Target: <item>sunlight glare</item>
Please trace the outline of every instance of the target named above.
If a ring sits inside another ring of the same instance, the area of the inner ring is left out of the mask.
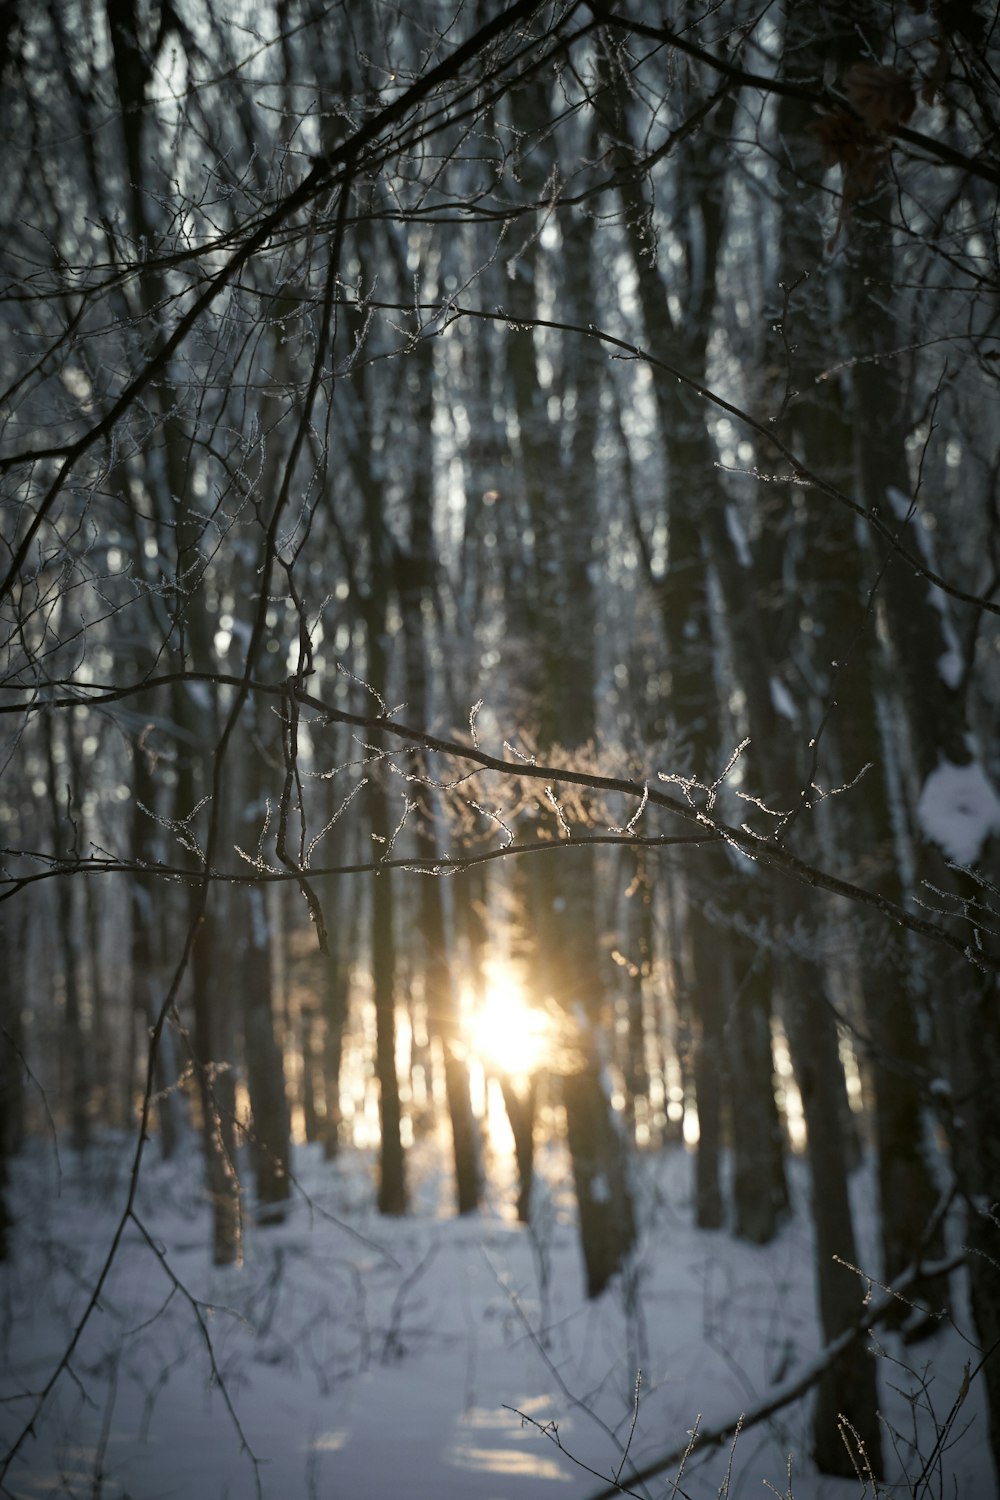
[[[488,990],[481,1005],[469,1009],[466,1020],[468,1043],[471,1051],[481,1062],[486,1072],[504,1073],[512,1077],[529,1075],[542,1066],[549,1044],[547,1017],[543,1013],[530,1005],[515,985],[498,985]]]

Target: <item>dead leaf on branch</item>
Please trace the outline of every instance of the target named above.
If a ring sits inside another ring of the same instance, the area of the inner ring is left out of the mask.
[[[892,133],[910,119],[916,106],[916,96],[907,76],[893,67],[860,62],[854,64],[845,75],[842,85],[849,104],[822,111],[810,129],[821,145],[826,166],[840,166],[843,178],[841,207],[835,231],[827,244],[828,251],[832,251],[855,202],[864,194],[873,190],[889,157]]]
[[[871,129],[855,114],[845,108],[838,108],[823,112],[810,128],[820,143],[826,166],[841,166],[845,179],[845,194],[848,178],[852,181],[855,194],[873,188],[888,154],[888,143],[884,137]]]
[[[863,122],[873,131],[888,134],[909,121],[916,106],[916,98],[910,79],[895,67],[858,62],[849,69],[844,79],[844,92]]]
[[[827,166],[840,166],[842,173],[841,203],[835,230],[825,245],[827,252],[832,253],[855,202],[875,187],[889,154],[889,146],[886,138],[870,129],[861,119],[847,108],[839,107],[823,113],[810,128],[822,147],[824,161]]]
[[[925,79],[920,95],[922,102],[930,106],[935,105],[942,93],[942,87],[950,75],[951,65],[947,40],[942,34],[932,39],[935,50],[935,59]]]

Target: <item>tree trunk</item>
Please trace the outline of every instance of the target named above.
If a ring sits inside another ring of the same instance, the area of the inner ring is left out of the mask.
[[[588,1296],[597,1296],[625,1265],[635,1244],[637,1231],[633,1208],[627,1148],[603,1081],[605,1062],[599,1040],[604,1014],[604,999],[599,956],[591,935],[596,931],[591,851],[566,852],[559,872],[556,859],[537,860],[532,871],[531,924],[536,943],[536,992],[539,998],[556,1004],[568,1023],[562,1078],[562,1096],[566,1114],[567,1138],[578,1205],[579,1225]]]
[[[636,1231],[629,1188],[626,1151],[602,1083],[600,1058],[595,1049],[589,1047],[577,1071],[564,1076],[562,1090],[567,1122],[567,1134],[577,1200],[588,1297],[600,1295],[625,1262],[635,1243]]]
[[[79,953],[80,936],[76,923],[74,887],[64,875],[55,882],[56,922],[55,944],[61,961],[62,1021],[60,1043],[60,1072],[64,1082],[63,1093],[69,1100],[70,1137],[73,1148],[81,1152],[88,1146],[90,1134],[88,1103],[88,1050],[81,1013]],[[58,770],[52,715],[46,712],[41,715],[46,763],[46,784],[52,846],[54,850],[66,847],[63,814],[68,818],[65,827],[76,841],[79,835],[69,821],[74,815],[68,800],[74,795],[67,770]],[[72,720],[67,722],[67,733],[73,734]],[[60,807],[60,788],[66,800]]]
[[[695,1044],[694,1070],[699,1136],[695,1167],[695,1218],[700,1229],[723,1228],[725,1217],[720,1172],[724,1096],[726,1092],[727,1072],[723,1043],[724,983],[733,981],[724,961],[725,944],[723,935],[698,901],[693,901],[689,913],[689,935],[696,958],[696,993],[693,997],[693,1008],[698,1020]]]
[[[517,706],[529,719],[540,753],[570,754],[586,745],[595,735],[596,605],[600,525],[594,479],[594,452],[604,376],[604,358],[592,342],[552,351],[563,362],[558,379],[562,416],[556,417],[545,395],[535,334],[509,332],[506,345],[507,389],[518,436],[518,486],[510,504],[516,511],[505,539],[505,601],[510,651],[523,639],[531,666],[520,674],[524,693]],[[608,1014],[597,931],[592,851],[581,851],[559,860],[536,861],[527,878],[532,895],[525,915],[534,947],[531,965],[535,1002],[556,1004],[566,1022],[568,1063],[564,1083],[567,1135],[579,1205],[579,1227],[589,1295],[596,1295],[624,1264],[636,1241],[624,1142],[602,1083],[598,1036]],[[562,223],[567,317],[585,324],[594,305],[592,221],[583,213]],[[538,227],[533,221],[510,259],[509,306],[514,321],[538,316]],[[549,116],[547,85],[538,82],[523,90],[521,122],[529,140],[532,122],[544,128]],[[545,153],[534,150],[517,164],[525,190],[544,200]],[[537,829],[556,840],[566,834],[549,801],[536,804]],[[584,807],[577,814],[585,827],[591,814]],[[580,146],[586,158],[593,142]],[[558,803],[559,786],[549,789]]]
[[[379,1091],[380,1141],[378,1207],[382,1214],[399,1215],[405,1213],[407,1205],[404,1156],[401,1133],[401,1108],[396,1068],[395,971],[392,888],[389,872],[374,877],[372,896],[372,972],[376,1022],[376,1075]],[[384,788],[376,787],[371,798],[371,824],[373,833],[385,828],[382,838],[388,839],[389,823],[386,814]]]
[[[836,1024],[812,969],[787,956],[782,961],[784,1002],[783,1016],[805,1116],[815,1238],[818,1300],[823,1341],[828,1343],[856,1323],[862,1310],[864,1289],[852,1268],[859,1265],[847,1184],[847,1147],[842,1126],[843,1073],[840,1064]],[[854,1480],[859,1470],[882,1474],[875,1361],[862,1341],[856,1341],[830,1368],[817,1386],[812,1416],[812,1452],[820,1472]],[[865,1457],[858,1464],[858,1443]]]
[[[984,796],[993,795],[983,755],[968,722],[965,680],[953,671],[954,637],[947,632],[948,601],[880,538],[893,664],[906,711],[914,768],[921,791],[915,814],[918,876],[959,910],[975,910],[966,903],[982,901],[983,888],[952,865],[988,865],[990,850],[981,838],[973,853],[950,849],[946,832],[936,846],[920,807],[939,773],[976,778]],[[971,1208],[968,1233],[972,1248],[969,1271],[974,1317],[981,1347],[987,1351],[1000,1345],[1000,1239],[993,1211],[1000,1160],[1000,989],[995,976],[983,977],[972,964],[959,965],[936,954],[928,963],[937,1035],[947,1055],[952,1097],[964,1100],[947,1121],[956,1176]],[[919,528],[904,524],[900,512],[911,494],[905,450],[900,394],[878,361],[861,358],[854,379],[857,464],[865,501],[872,511],[899,524],[904,544],[920,553],[923,549]],[[896,330],[880,289],[878,238],[862,222],[849,227],[853,268],[845,316],[860,356],[882,347]],[[992,1452],[1000,1470],[1000,1362],[993,1356],[985,1366]],[[888,1117],[887,1130],[912,1129],[909,1121]],[[994,938],[982,932],[979,939],[996,948]],[[957,929],[969,936],[964,914]],[[961,814],[961,797],[949,814]]]
[[[322,991],[322,1008],[325,1025],[324,1034],[324,1096],[325,1108],[322,1134],[324,1157],[331,1161],[339,1152],[341,1120],[340,1085],[344,1032],[348,1016],[348,973],[339,951],[324,961]]]
[[[264,891],[255,887],[248,892],[248,907],[238,968],[251,1113],[250,1143],[257,1188],[258,1222],[275,1223],[282,1222],[290,1192],[290,1122],[282,1054],[275,1037],[271,989],[270,947]]]
[[[706,513],[724,513],[725,495],[717,480],[714,455],[702,404],[689,392],[659,378],[655,387],[659,429],[667,470],[667,488],[662,500],[661,523],[670,539],[666,573],[660,579],[652,576],[647,549],[640,545],[653,595],[659,608],[670,671],[668,747],[677,770],[704,784],[711,782],[726,754],[715,667],[719,654],[710,601],[710,550],[703,530]],[[612,125],[609,142],[616,163],[626,171],[626,184],[620,188],[646,338],[651,347],[679,347],[685,367],[698,380],[706,379],[709,340],[726,211],[722,166],[735,116],[735,96],[722,99],[711,121],[688,145],[676,171],[676,230],[683,247],[687,284],[684,312],[674,320],[659,267],[650,258],[645,235],[653,215],[633,166],[639,153],[629,146],[627,87],[618,60],[606,53],[603,63]],[[729,867],[722,851],[703,851],[699,861],[696,896],[689,895],[683,983],[694,1036],[694,1066],[699,1128],[696,1168],[696,1219],[700,1228],[720,1228],[725,1216],[720,1169],[726,1060],[724,1034],[729,1002],[721,985],[730,972],[728,924],[706,916],[706,907],[729,881]]]
[[[5,905],[0,914],[0,948],[6,956],[0,970],[0,1263],[8,1258],[13,1221],[8,1199],[9,1165],[23,1138],[23,1030],[21,1020],[21,964],[22,944],[13,939],[21,936],[19,920],[11,915],[10,905]]]
[[[299,1013],[298,1043],[301,1060],[301,1078],[300,1101],[303,1117],[303,1128],[306,1142],[313,1145],[322,1139],[321,1122],[317,1102],[316,1086],[319,1059],[317,1048],[317,1014],[312,1006],[304,1005]]]
[[[740,981],[734,984],[726,1030],[731,1083],[730,1091],[732,1128],[734,1233],[754,1244],[765,1244],[774,1238],[790,1206],[784,1160],[784,1142],[775,1093],[771,1029],[770,989],[772,972],[770,956],[762,951],[751,953],[749,943],[741,942],[737,949]]]
[[[371,967],[376,1023],[376,1050],[375,1069],[379,1092],[380,1143],[378,1197],[379,1212],[399,1216],[407,1211],[405,1162],[401,1130],[402,1116],[396,1060],[396,957],[393,911],[392,873],[384,870],[373,877],[371,901]],[[373,580],[368,608],[369,686],[385,700],[387,668],[382,636],[387,605],[387,580],[380,570]],[[376,857],[388,848],[392,831],[384,766],[376,764],[371,771],[367,799],[370,828]],[[371,537],[380,550],[386,545],[372,518]],[[380,748],[382,736],[376,732],[371,739],[376,748]]]
[[[144,1030],[155,1026],[162,1001],[162,986],[158,981],[163,943],[156,940],[168,918],[164,911],[156,918],[156,883],[150,875],[138,869],[129,880],[130,926],[130,958],[133,1016],[138,1017]],[[157,804],[157,787],[142,735],[132,746],[132,779],[131,840],[135,859],[152,867],[163,855],[160,828],[154,820]],[[179,1102],[175,1087],[177,1076],[170,1019],[162,1029],[155,1064],[157,1098],[155,1110],[159,1126],[161,1154],[168,1160],[175,1154],[179,1134]],[[131,1032],[125,1046],[125,1100],[132,1096],[133,1050]]]
[[[516,1210],[519,1222],[526,1224],[531,1223],[531,1209],[534,1175],[534,1132],[537,1080],[533,1074],[522,1093],[506,1074],[500,1074],[500,1086],[513,1138],[518,1175]]]
[[[241,1264],[243,1235],[242,1198],[237,1166],[235,1115],[235,1082],[231,1065],[231,1028],[224,993],[216,983],[216,975],[225,963],[216,949],[217,924],[210,910],[205,913],[195,941],[191,967],[197,1062],[196,1067],[200,1099],[208,1194],[213,1216],[212,1244],[214,1265]]]
[[[625,997],[626,1027],[623,1042],[622,1071],[624,1080],[625,1111],[632,1143],[647,1145],[652,1142],[652,1123],[650,1117],[650,1073],[647,1050],[646,990],[651,978],[654,946],[653,889],[645,851],[625,848],[623,852],[622,871],[627,878],[622,926],[624,951],[616,957],[626,973]]]
[[[440,1039],[444,1061],[446,1095],[452,1136],[458,1214],[472,1213],[479,1205],[481,1194],[480,1141],[472,1109],[468,1068],[461,1043],[458,991],[452,965],[453,942],[446,918],[443,881],[428,877],[421,882],[418,892],[422,966],[429,1030]],[[433,418],[433,345],[426,340],[417,357],[420,396],[416,416],[418,441],[410,499],[410,534],[408,551],[396,554],[396,578],[403,623],[408,705],[417,723],[431,722],[428,662],[430,651],[428,616],[437,585],[430,442]],[[411,768],[418,858],[431,861],[439,856],[436,798],[425,753],[414,749]]]

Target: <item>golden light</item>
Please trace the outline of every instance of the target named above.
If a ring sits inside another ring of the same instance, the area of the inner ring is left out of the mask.
[[[512,1077],[531,1074],[543,1065],[551,1046],[550,1027],[546,1015],[530,1005],[516,984],[496,983],[489,988],[480,1004],[473,1003],[466,1012],[465,1027],[469,1050],[480,1062],[487,1073],[504,1073]]]

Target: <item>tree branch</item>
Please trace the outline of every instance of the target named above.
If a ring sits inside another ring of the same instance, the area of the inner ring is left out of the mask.
[[[649,779],[609,776],[555,765],[491,755],[479,748],[433,734],[388,717],[356,714],[337,708],[288,681],[271,684],[223,673],[191,672],[163,674],[126,687],[83,692],[42,702],[0,705],[0,714],[37,712],[42,709],[104,706],[171,683],[200,681],[281,698],[292,697],[323,720],[384,733],[402,742],[402,749],[411,744],[510,778],[578,786],[646,801],[700,828],[696,843],[722,840],[741,853],[815,889],[824,890],[871,909],[909,931],[946,946],[985,972],[1000,972],[1000,958],[974,948],[973,942],[913,913],[887,897],[832,874],[795,855],[779,843],[753,832],[747,825],[736,826],[712,817],[702,807],[649,786]],[[461,860],[450,859],[422,865],[428,873],[455,872],[463,868]],[[600,835],[600,842],[642,843],[643,839],[629,835]],[[329,873],[360,873],[373,867],[366,865],[333,869]],[[565,849],[584,842],[574,839],[541,848]],[[408,859],[400,861],[400,868],[419,870],[422,862]],[[198,879],[232,879],[203,870],[196,875]],[[81,860],[70,867],[71,873],[87,869],[93,862]],[[509,845],[484,857],[499,858],[513,852]],[[266,872],[258,872],[251,880],[266,879]],[[141,867],[150,874],[159,867]],[[516,852],[528,852],[523,845]]]

